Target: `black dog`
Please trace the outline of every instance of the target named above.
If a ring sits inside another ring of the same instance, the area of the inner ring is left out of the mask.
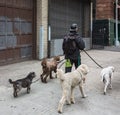
[[[13,90],[14,88],[13,96],[16,97],[19,95],[17,94],[21,89],[22,88],[27,88],[27,93],[30,93],[30,88],[32,81],[32,79],[36,76],[35,73],[36,72],[30,72],[27,76],[26,78],[15,80],[17,81],[11,81],[13,80],[9,79],[10,84],[13,84]]]

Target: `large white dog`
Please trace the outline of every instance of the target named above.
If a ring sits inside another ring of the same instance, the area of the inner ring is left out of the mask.
[[[66,100],[68,104],[69,104],[73,103],[74,105],[75,101],[73,91],[76,86],[78,85],[81,92],[83,98],[87,97],[86,96],[83,89],[83,82],[85,79],[86,75],[89,71],[88,66],[84,64],[81,64],[77,69],[73,71],[68,73],[64,73],[62,69],[57,69],[57,73],[58,79],[59,77],[61,82],[62,88],[62,97],[60,101],[59,100],[58,111],[60,113],[62,113],[62,109],[65,102]],[[70,97],[69,95],[70,93]]]
[[[109,85],[110,90],[111,88],[112,90],[112,83],[111,83],[113,78],[113,74],[115,69],[113,66],[109,66],[103,69],[102,70],[100,75],[101,79],[101,80],[104,84],[105,85],[104,88],[104,94],[106,94],[106,90]]]

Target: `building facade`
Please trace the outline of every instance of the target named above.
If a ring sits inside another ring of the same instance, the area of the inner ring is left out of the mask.
[[[34,53],[36,48],[35,47],[36,42],[35,37],[35,19],[32,17],[35,17],[35,2],[32,1],[34,0],[0,0],[0,64],[6,64],[19,61],[31,59],[35,57],[35,53]]]
[[[37,21],[40,24],[37,24],[37,42],[37,58],[41,59],[41,58],[49,56],[47,57],[49,57],[57,55],[61,55],[63,54],[62,49],[62,44],[63,36],[69,32],[70,25],[73,23],[77,23],[80,28],[79,34],[80,32],[80,34],[84,39],[85,40],[88,47],[89,49],[90,47],[90,42],[91,32],[90,28],[91,24],[91,0],[51,0],[47,0],[43,1],[38,0],[37,3],[38,1],[37,5],[39,4],[43,5],[41,7],[42,9],[40,10],[42,18],[39,17],[39,14],[37,14]],[[39,22],[38,20],[42,19]],[[37,13],[39,12],[37,9]],[[39,9],[38,5],[37,8]]]
[[[94,6],[94,10],[93,31],[93,36],[92,41],[93,45],[98,46],[98,45],[105,46],[115,45],[116,37],[116,0],[95,0],[94,3],[95,3]],[[118,19],[118,39],[120,42],[120,8],[117,8],[118,14],[117,13]],[[118,0],[118,5],[120,5],[120,0]]]
[[[62,41],[63,36],[69,32],[70,25],[73,23],[77,23],[80,28],[79,34],[84,38],[84,39],[89,49],[90,48],[91,34],[91,0],[0,0],[0,54],[0,65],[7,64],[20,61],[34,59],[41,59],[45,57],[58,55],[62,55]]]

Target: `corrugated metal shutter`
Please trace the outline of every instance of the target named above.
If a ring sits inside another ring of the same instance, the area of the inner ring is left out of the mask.
[[[50,0],[49,7],[49,23],[51,27],[51,33],[52,39],[61,38],[62,38],[64,34],[65,34],[69,31],[70,25],[73,23],[77,23],[80,27],[81,23],[81,18],[82,20],[81,11],[81,4],[79,0]]]
[[[51,28],[51,37],[52,43],[51,50],[51,55],[58,54],[58,51],[60,55],[62,53],[58,50],[56,53],[52,46],[56,46],[56,45],[59,40],[54,40],[57,39],[62,39],[64,35],[68,33],[69,31],[69,29],[72,23],[77,23],[80,28],[79,31],[80,36],[89,39],[90,37],[90,0],[49,0],[49,24]],[[88,39],[87,42],[85,38],[86,43],[88,43],[88,46],[90,46],[90,43]],[[60,48],[57,49],[61,49],[62,46],[59,45]]]

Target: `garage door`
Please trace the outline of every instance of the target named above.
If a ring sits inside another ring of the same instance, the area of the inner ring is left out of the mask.
[[[33,24],[33,0],[0,0],[0,65],[6,63],[4,64],[9,63],[17,61],[17,62],[21,60],[31,59],[32,58],[33,40],[33,28],[32,30]]]
[[[88,37],[91,36],[87,34],[90,32],[88,32],[90,28],[90,0],[49,0],[49,24],[51,27],[51,35],[52,39],[59,39],[63,37],[63,35],[68,33],[69,31],[70,25],[73,23],[77,23],[80,28],[79,34],[84,37]]]
[[[90,46],[90,27],[90,0],[49,0],[49,25],[51,29],[50,34],[51,32],[51,41],[49,46],[50,48],[49,54],[50,56],[61,55],[63,54],[62,50],[62,46],[63,36],[66,34],[68,34],[70,26],[73,23],[77,23],[80,29],[79,28],[79,33],[84,39],[85,37],[86,45],[86,46]]]

